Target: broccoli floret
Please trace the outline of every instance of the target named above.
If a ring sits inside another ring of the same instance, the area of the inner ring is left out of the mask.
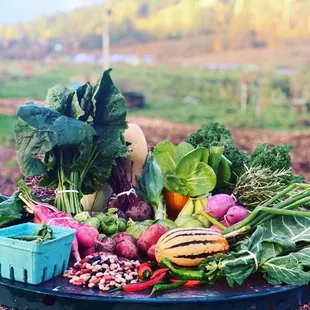
[[[256,148],[251,156],[250,160],[251,166],[256,166],[267,167],[274,171],[279,170],[285,169],[289,169],[291,165],[291,157],[289,153],[292,147],[288,145],[278,145],[271,147],[267,144],[259,144]]]
[[[230,182],[234,184],[237,180],[237,176],[241,175],[245,169],[245,165],[247,165],[249,161],[249,156],[244,152],[236,148],[233,141],[232,136],[229,130],[222,126],[217,123],[213,123],[203,127],[190,135],[186,140],[186,142],[191,144],[195,147],[202,146],[208,148],[212,146],[224,146],[224,156],[232,162],[231,170],[232,172],[232,176]]]

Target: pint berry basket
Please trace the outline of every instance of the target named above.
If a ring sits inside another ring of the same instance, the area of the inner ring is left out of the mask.
[[[54,239],[41,243],[31,242],[9,238],[18,236],[33,235],[40,226],[40,224],[26,223],[6,228],[0,229],[0,277],[20,282],[37,285],[61,274],[64,270],[68,268],[71,247],[75,234],[75,230],[56,226],[50,226],[53,232]]]

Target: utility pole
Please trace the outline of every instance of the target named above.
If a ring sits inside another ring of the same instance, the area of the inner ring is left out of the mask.
[[[104,70],[108,70],[109,68],[110,48],[110,44],[109,25],[109,19],[112,13],[113,12],[109,9],[105,12],[104,17],[103,25],[102,40],[102,50],[103,64],[103,68]]]

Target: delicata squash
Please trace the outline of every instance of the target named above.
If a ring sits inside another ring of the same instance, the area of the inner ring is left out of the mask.
[[[168,258],[173,263],[179,266],[192,267],[199,265],[204,259],[217,253],[225,253],[229,251],[229,246],[227,241],[223,235],[213,230],[205,228],[179,228],[177,229],[173,229],[161,236],[156,245],[155,250],[155,256],[158,263],[164,257]]]

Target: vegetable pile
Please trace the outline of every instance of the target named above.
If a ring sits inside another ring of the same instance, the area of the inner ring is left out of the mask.
[[[259,144],[251,155],[236,148],[230,131],[217,123],[205,125],[177,146],[167,140],[160,142],[149,151],[142,130],[135,124],[127,124],[124,98],[113,84],[108,69],[94,87],[88,83],[73,91],[58,85],[49,90],[44,105],[28,103],[20,107],[17,114],[16,139],[18,161],[25,178],[32,176],[41,182],[29,188],[23,179],[18,182],[18,190],[10,197],[0,195],[0,227],[14,225],[22,221],[32,221],[43,226],[34,236],[18,236],[23,240],[43,242],[52,238],[50,226],[68,227],[75,230],[75,238],[71,246],[71,253],[76,263],[64,273],[71,284],[109,292],[115,290],[128,292],[152,289],[151,294],[181,287],[199,287],[212,284],[223,278],[231,286],[241,285],[254,273],[260,274],[271,285],[285,284],[304,285],[310,283],[310,211],[310,184],[305,184],[303,176],[295,176],[291,168],[290,146]],[[44,188],[48,189],[48,195],[43,195]]]

